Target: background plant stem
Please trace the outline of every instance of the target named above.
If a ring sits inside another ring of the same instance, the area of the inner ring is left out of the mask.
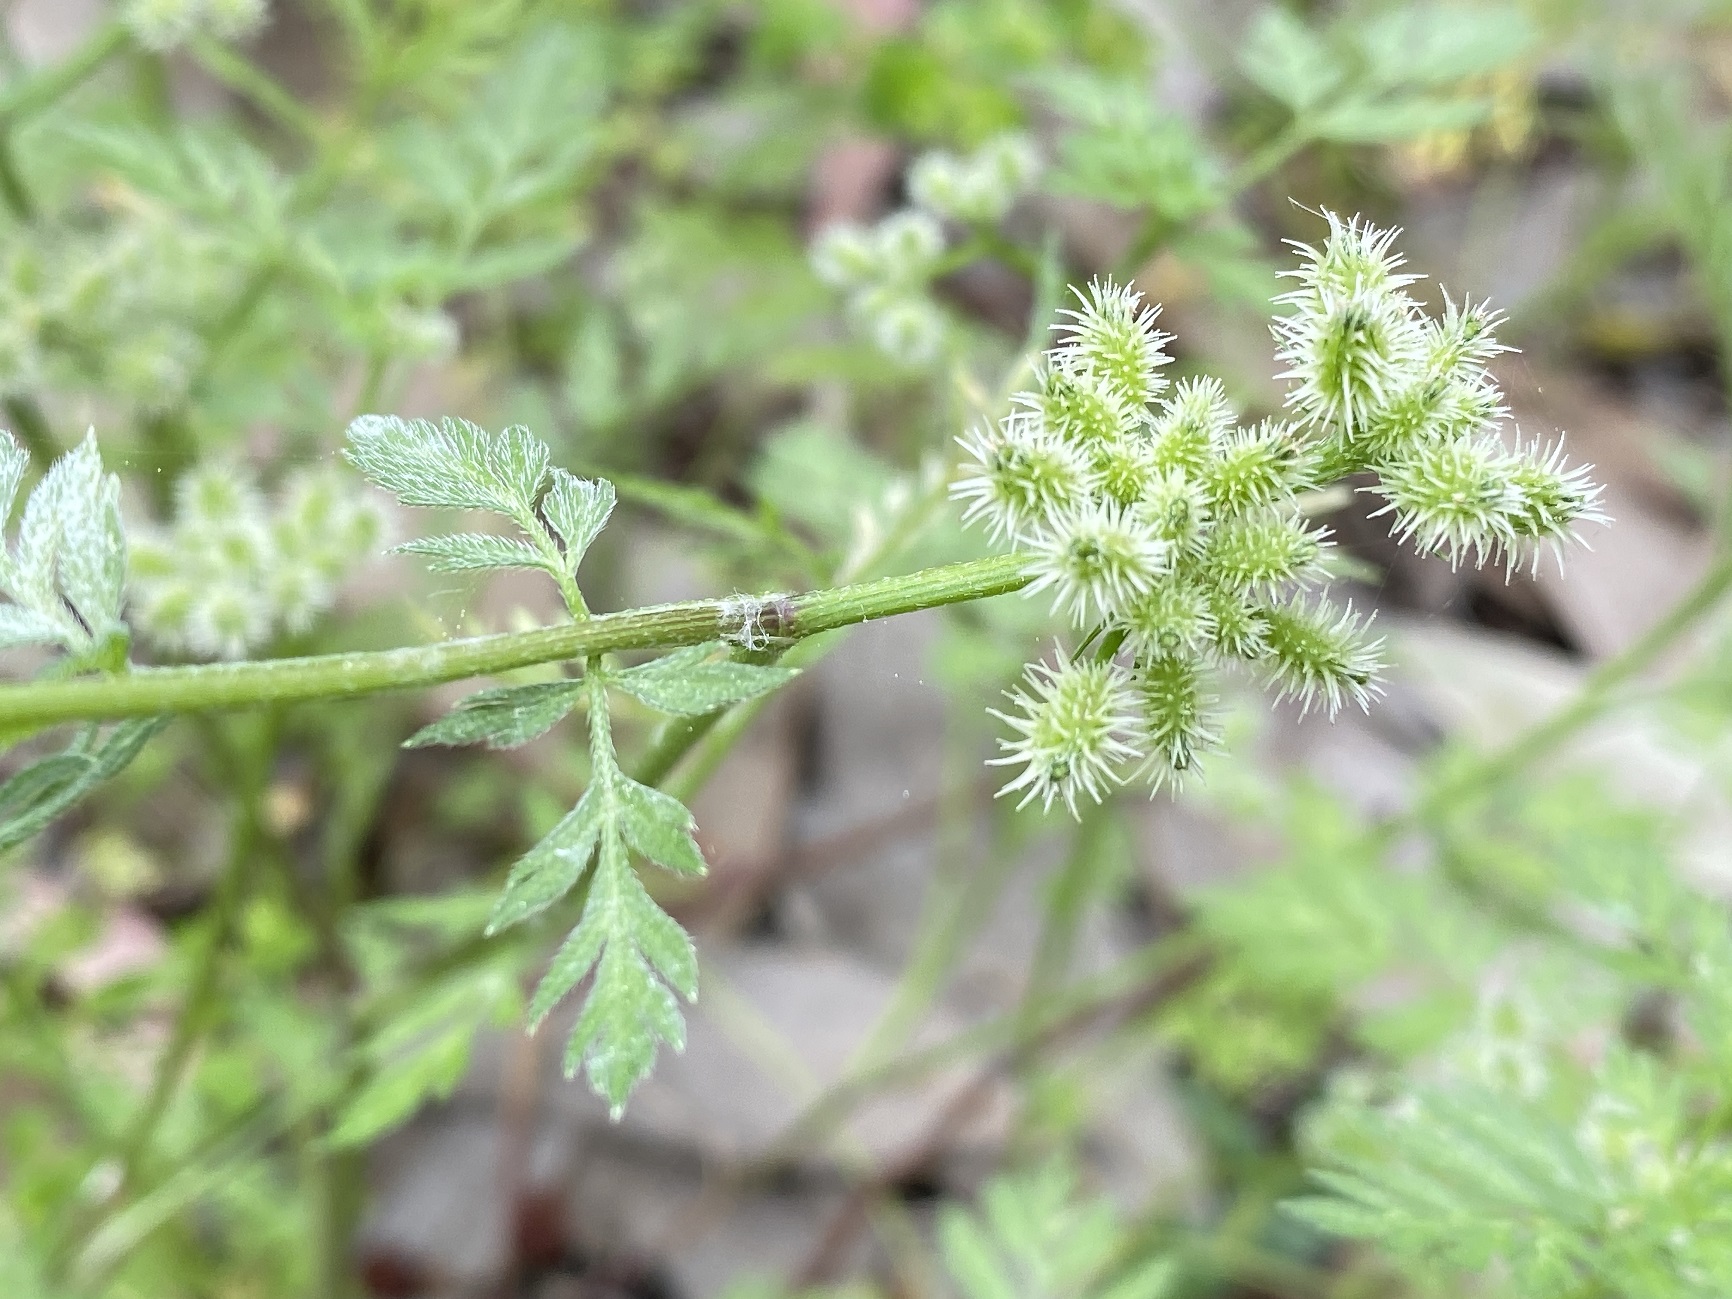
[[[121,1136],[115,1155],[119,1171],[112,1194],[91,1215],[76,1215],[68,1222],[53,1260],[59,1268],[76,1268],[82,1252],[109,1216],[135,1197],[163,1121],[181,1087],[183,1079],[221,1001],[223,968],[247,894],[247,875],[266,835],[263,818],[264,790],[275,745],[275,725],[266,725],[237,743],[211,727],[212,748],[237,782],[238,794],[226,862],[216,882],[204,940],[195,957],[189,983],[145,1097]]]
[[[1456,801],[1512,777],[1553,751],[1557,746],[1601,715],[1613,703],[1620,688],[1653,664],[1691,630],[1713,613],[1732,589],[1732,554],[1723,549],[1696,587],[1642,637],[1617,656],[1605,661],[1590,675],[1574,699],[1505,746],[1436,788],[1414,813],[1414,820],[1424,820]]]

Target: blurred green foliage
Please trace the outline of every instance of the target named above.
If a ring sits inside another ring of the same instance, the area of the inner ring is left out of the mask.
[[[951,436],[1000,412],[1068,281],[1138,272],[1192,304],[1267,304],[1280,240],[1304,218],[1286,203],[1391,210],[1414,158],[1465,158],[1448,183],[1519,172],[1544,151],[1569,150],[1594,176],[1597,218],[1523,326],[1576,341],[1583,308],[1636,256],[1676,256],[1718,356],[1732,355],[1732,215],[1719,12],[1616,12],[1586,3],[1253,5],[1227,49],[1184,46],[1107,0],[935,0],[889,31],[828,0],[627,4],[596,0],[325,0],[271,11],[207,0],[132,0],[47,64],[0,50],[0,409],[40,470],[98,425],[132,530],[179,537],[193,487],[244,461],[280,511],[306,494],[356,413],[425,407],[541,429],[563,463],[612,476],[627,507],[679,532],[722,588],[796,590],[978,553],[942,503]],[[1269,847],[1263,869],[1164,905],[1148,950],[1106,976],[1074,973],[1067,955],[1086,915],[1126,902],[1131,809],[1115,805],[1075,829],[1024,1004],[948,1053],[1026,1083],[1009,1171],[938,1215],[931,1264],[831,1292],[1110,1297],[1446,1295],[1666,1299],[1730,1294],[1732,957],[1723,903],[1688,872],[1684,816],[1639,807],[1612,773],[1547,769],[1569,727],[1499,757],[1447,749],[1426,772],[1412,810],[1374,822],[1317,785],[1236,762],[1211,771],[1202,797]],[[0,795],[0,1294],[17,1297],[353,1294],[364,1146],[458,1084],[484,1026],[516,1022],[555,929],[482,937],[500,882],[438,873],[443,854],[504,869],[553,826],[594,773],[582,739],[550,733],[546,761],[509,769],[494,755],[399,754],[422,716],[392,698],[78,731],[57,753],[30,736]],[[814,213],[868,220],[898,205],[905,163],[932,147],[964,154],[1011,130],[1037,140],[1047,168],[1001,226],[956,230],[919,290],[943,316],[947,344],[918,366],[886,354],[810,269]],[[1099,1050],[1178,1072],[1209,1171],[1205,1205],[1112,1204],[1077,1171]],[[379,589],[287,593],[240,638],[267,655],[399,644],[502,624],[459,580]],[[1590,687],[1572,725],[1616,707],[1659,719],[1723,794],[1731,649],[1711,637],[1675,688],[1631,697],[1615,674]],[[1029,610],[1002,600],[951,619],[939,655],[962,741],[1026,656]],[[932,996],[991,872],[963,851],[934,877],[936,908],[902,1005]],[[160,958],[84,983],[77,960],[125,910],[161,920]],[[147,580],[199,585],[253,569],[173,541]],[[1205,113],[1169,94],[1179,59],[1204,64],[1216,93]],[[730,712],[673,782],[698,778],[752,713]],[[604,538],[592,562],[600,591],[623,589],[628,558]],[[222,650],[169,633],[134,649],[151,662]],[[1062,1025],[1104,1013],[1106,1044],[1066,1051]],[[1692,606],[1695,623],[1712,619],[1724,590],[1724,549]],[[979,855],[1008,854],[1031,829],[1001,817]],[[1080,203],[1113,237],[1078,239],[1063,213]],[[826,169],[872,154],[853,200]],[[624,717],[623,765],[659,751]],[[918,1070],[924,1058],[886,1030],[882,1058]],[[1695,467],[1704,511],[1720,508],[1714,461]]]

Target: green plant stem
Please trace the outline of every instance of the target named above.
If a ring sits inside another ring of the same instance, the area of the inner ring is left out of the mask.
[[[1063,866],[1050,887],[1040,932],[1021,1004],[1030,1013],[1042,999],[1068,980],[1077,937],[1089,903],[1100,895],[1100,866],[1110,826],[1109,806],[1097,806],[1086,809],[1072,832],[1072,841]]]
[[[570,616],[579,623],[590,618],[591,613],[576,579],[572,564],[568,563],[559,546],[549,529],[532,510],[513,519],[542,556],[548,573],[555,581]]]
[[[0,686],[0,727],[32,728],[68,722],[215,710],[321,699],[354,698],[383,691],[426,686],[621,650],[667,649],[720,639],[796,641],[842,627],[938,606],[986,598],[1018,590],[1028,582],[1024,556],[1012,554],[921,570],[912,574],[790,596],[775,595],[686,602],[625,611],[557,627],[460,640],[414,648],[163,669],[139,668],[123,676]]]
[[[1241,194],[1268,176],[1301,150],[1310,140],[1309,132],[1300,128],[1300,123],[1296,120],[1250,155],[1232,174],[1228,182],[1229,193],[1233,196]]]
[[[160,1057],[149,1092],[122,1142],[119,1154],[121,1169],[116,1195],[124,1195],[135,1181],[140,1164],[169,1105],[217,998],[222,959],[238,914],[245,864],[250,857],[251,836],[243,829],[238,831],[235,846],[217,890],[207,937],[169,1041]],[[251,819],[244,811],[239,818],[243,823]]]
[[[687,802],[771,700],[767,694],[690,724],[671,718],[652,739],[644,764],[655,761],[655,779],[639,777],[646,784],[660,784],[693,749],[700,750],[673,782],[667,785],[668,792]],[[936,477],[923,494],[872,547],[849,557],[830,577],[837,586],[857,582],[897,556],[919,533],[934,512],[947,501],[950,473]],[[785,667],[809,668],[841,642],[839,637],[822,635],[801,642],[777,657]],[[945,571],[931,568],[928,573]]]
[[[350,712],[313,729],[327,741],[320,758],[328,773],[329,802],[320,820],[322,835],[319,853],[323,866],[316,899],[325,978],[333,990],[330,1004],[341,1059],[348,1061],[348,1077],[340,1095],[352,1095],[357,1082],[355,1044],[359,1037],[356,1012],[357,979],[342,938],[347,910],[357,901],[359,860],[368,830],[378,815],[393,763],[368,742],[366,719]],[[340,1105],[328,1102],[305,1126],[312,1138],[305,1147],[317,1235],[318,1291],[322,1299],[347,1299],[354,1292],[353,1241],[365,1199],[364,1150],[332,1147],[323,1139],[331,1130]]]
[[[1104,971],[1058,990],[1033,1008],[1017,1006],[928,1046],[919,1047],[893,1058],[857,1066],[813,1099],[760,1157],[760,1168],[772,1169],[845,1120],[867,1098],[927,1077],[957,1062],[995,1053],[1014,1056],[1048,1045],[1070,1031],[1094,1024],[1117,1008],[1134,1011],[1148,1003],[1158,1003],[1193,983],[1206,966],[1206,946],[1193,934],[1180,934],[1149,944]]]
[[[1545,756],[1607,708],[1623,686],[1658,660],[1687,632],[1712,613],[1732,590],[1732,553],[1722,548],[1697,586],[1643,636],[1617,656],[1604,662],[1592,673],[1574,699],[1510,743],[1434,789],[1413,813],[1413,820],[1427,820],[1452,801],[1508,779],[1534,761]]]
[[[1027,372],[1033,359],[1044,351],[1048,343],[1050,330],[1065,292],[1066,280],[1062,241],[1057,231],[1050,231],[1043,242],[1037,265],[1032,276],[1032,301],[1023,343],[1024,361],[1012,367],[1011,374],[1018,377]]]
[[[0,198],[9,212],[21,222],[30,223],[36,219],[36,205],[17,165],[16,153],[10,133],[0,129]]]
[[[73,55],[40,72],[23,79],[0,95],[0,199],[15,218],[26,223],[35,220],[37,206],[17,165],[12,136],[16,128],[35,115],[47,109],[89,77],[130,41],[125,28],[116,21],[99,28]]]
[[[62,450],[55,438],[40,405],[31,396],[13,395],[0,401],[0,405],[20,441],[34,463],[45,468],[58,458]]]
[[[201,67],[234,92],[249,100],[287,132],[309,142],[317,142],[321,131],[318,119],[304,108],[295,97],[253,63],[226,45],[206,35],[198,35],[191,41],[190,50]]]
[[[364,1149],[351,1148],[331,1149],[320,1148],[317,1153],[315,1214],[317,1218],[319,1299],[347,1299],[356,1292],[353,1259],[353,1234],[366,1200]]]
[[[148,1092],[117,1144],[115,1155],[119,1173],[106,1205],[123,1205],[133,1192],[160,1126],[171,1105],[222,994],[221,972],[246,891],[245,878],[262,834],[260,813],[265,755],[252,751],[234,756],[240,767],[244,793],[236,812],[228,858],[217,882],[205,940],[198,952],[188,988],[166,1043],[157,1061]],[[73,1266],[110,1213],[105,1209],[87,1217],[73,1216],[50,1259],[55,1270]]]
[[[1295,1299],[1314,1299],[1330,1293],[1331,1273],[1275,1251],[1253,1238],[1245,1239],[1239,1234],[1220,1233],[1212,1236],[1201,1234],[1184,1245],[1182,1252],[1200,1266],[1240,1285]],[[1258,1225],[1265,1223],[1273,1214],[1264,1214]]]
[[[731,715],[730,710],[720,710],[698,717],[671,717],[656,729],[644,751],[633,766],[631,775],[640,783],[659,787],[686,753],[713,730],[722,719]]]
[[[1004,236],[995,228],[987,227],[979,233],[988,254],[1009,266],[1032,281],[1037,280],[1041,273],[1040,258]]]
[[[166,508],[175,479],[195,459],[196,442],[189,424],[189,413],[205,393],[224,357],[278,282],[293,270],[292,249],[278,242],[262,252],[226,309],[200,331],[207,345],[177,408],[146,421],[143,431],[155,457],[154,491],[157,506]],[[315,147],[311,166],[297,179],[282,215],[304,215],[316,207],[340,182],[362,134],[358,121],[326,131],[309,115],[304,115],[305,134]],[[248,62],[237,59],[227,70],[238,79],[235,88],[257,95],[281,90]],[[372,389],[383,377],[383,362],[376,377],[369,371],[367,386]]]
[[[1153,212],[1146,217],[1133,239],[1119,259],[1113,278],[1131,284],[1157,251],[1175,234],[1183,228],[1183,224],[1171,221],[1159,212]]]
[[[666,778],[688,753],[695,753],[671,780],[659,779],[666,791],[683,802],[689,802],[770,702],[774,695],[761,695],[751,700],[695,721],[684,733],[667,735],[665,744],[652,743],[652,751],[663,766],[660,777]],[[801,670],[811,667],[840,642],[835,635],[819,635],[796,645],[776,659],[781,666]]]
[[[1000,902],[1020,856],[1003,842],[1004,827],[995,823],[989,826],[983,843],[979,818],[981,784],[974,777],[981,757],[976,709],[948,700],[941,747],[940,792],[936,807],[935,869],[925,889],[913,942],[888,1001],[850,1061],[849,1072],[857,1073],[902,1051],[925,1019]]]
[[[130,38],[124,26],[118,22],[110,22],[101,27],[67,58],[29,77],[0,95],[0,130],[10,129],[49,107],[92,75],[105,63],[129,44]]]
[[[998,905],[1016,858],[1014,853],[989,851],[982,862],[952,861],[952,869],[935,874],[929,886],[913,944],[886,1008],[875,1022],[849,1068],[856,1072],[888,1059],[905,1046],[948,983],[955,968]]]
[[[1235,199],[1261,181],[1304,148],[1311,138],[1296,120],[1252,153],[1228,177],[1219,207],[1210,211],[1229,208]],[[1156,211],[1147,216],[1119,263],[1117,277],[1130,282],[1155,253],[1175,235],[1194,223],[1195,218],[1173,222]]]

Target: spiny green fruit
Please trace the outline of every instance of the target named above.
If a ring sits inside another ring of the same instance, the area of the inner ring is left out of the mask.
[[[1495,430],[1506,409],[1486,364],[1503,349],[1493,335],[1499,316],[1484,305],[1450,302],[1435,321],[1403,290],[1414,280],[1393,248],[1394,233],[1326,214],[1330,232],[1320,249],[1298,244],[1301,261],[1273,328],[1293,419],[1243,427],[1218,380],[1192,377],[1168,389],[1161,375],[1168,340],[1135,290],[1099,282],[1080,292],[1027,391],[1015,396],[1012,415],[961,440],[969,463],[952,488],[966,519],[1028,556],[1029,593],[1048,595],[1084,647],[1052,668],[1037,668],[1012,696],[1016,733],[1000,762],[1022,767],[1006,791],[1071,808],[1133,777],[1156,789],[1171,783],[1219,740],[1208,715],[1213,671],[1240,662],[1260,673],[1271,692],[1332,713],[1349,702],[1365,707],[1377,692],[1381,642],[1368,635],[1369,619],[1303,593],[1321,582],[1330,535],[1302,513],[1303,493],[1370,470],[1397,537],[1454,562],[1518,561],[1567,544],[1580,522],[1603,519],[1586,469],[1566,467],[1560,450],[1505,445]]]

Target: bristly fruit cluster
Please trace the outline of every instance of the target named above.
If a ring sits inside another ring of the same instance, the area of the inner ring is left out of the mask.
[[[1217,380],[1165,381],[1165,336],[1135,291],[1108,283],[1090,286],[1008,417],[961,440],[970,463],[951,491],[995,539],[1029,555],[1032,593],[1044,593],[1082,636],[1075,650],[1031,668],[1005,719],[1017,733],[998,762],[1021,769],[1001,792],[1072,809],[1135,777],[1159,789],[1218,742],[1210,680],[1216,667],[1241,662],[1260,672],[1274,692],[1335,712],[1347,701],[1366,706],[1377,691],[1380,641],[1367,637],[1367,620],[1310,592],[1324,584],[1329,535],[1303,513],[1301,494],[1369,470],[1399,538],[1455,562],[1502,557],[1509,567],[1570,540],[1577,522],[1603,519],[1585,468],[1565,468],[1560,450],[1504,443],[1497,430],[1507,411],[1486,363],[1503,348],[1493,338],[1497,314],[1465,303],[1432,320],[1403,289],[1413,280],[1392,250],[1394,233],[1326,214],[1331,229],[1321,251],[1300,244],[1299,288],[1277,300],[1291,310],[1273,325],[1293,419],[1242,426]]]
[[[1559,556],[1580,521],[1606,522],[1586,466],[1565,468],[1562,446],[1506,445],[1498,430],[1509,412],[1486,364],[1505,349],[1493,336],[1502,316],[1485,305],[1448,299],[1442,318],[1429,318],[1403,288],[1420,277],[1399,271],[1404,260],[1391,249],[1396,233],[1324,213],[1331,229],[1322,250],[1294,242],[1304,264],[1284,274],[1300,286],[1276,300],[1292,310],[1273,324],[1290,406],[1302,418],[1313,443],[1314,475],[1323,482],[1366,471],[1378,475],[1372,491],[1383,498],[1397,536],[1456,564],[1471,556],[1476,566],[1498,557],[1511,569],[1549,550]]]

